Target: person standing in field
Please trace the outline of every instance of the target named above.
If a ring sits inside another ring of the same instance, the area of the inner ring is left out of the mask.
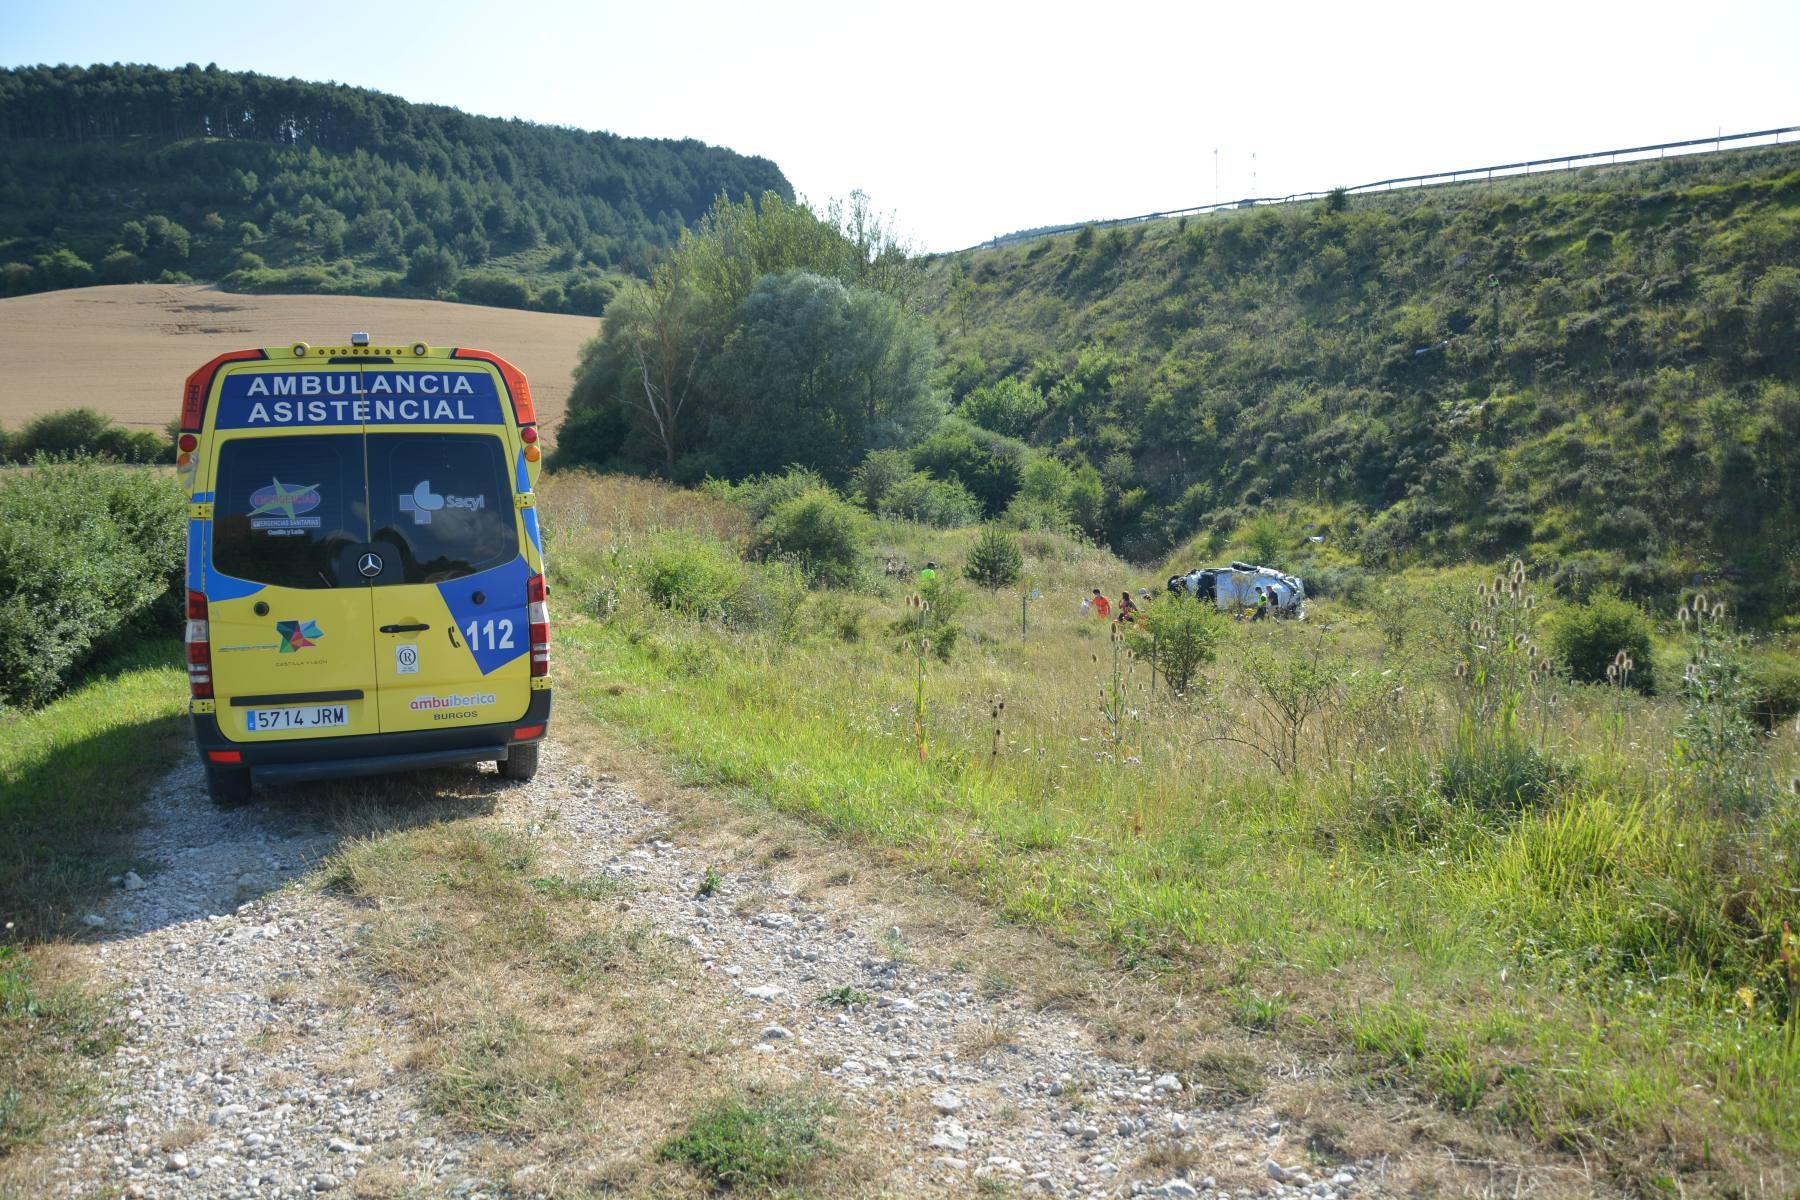
[[[1263,620],[1267,617],[1269,608],[1269,594],[1264,588],[1259,586],[1256,590],[1256,600],[1253,614],[1251,618],[1253,622]]]
[[[937,565],[934,561],[928,561],[920,572],[920,579],[922,583],[928,583],[936,579]]]
[[[1103,620],[1110,619],[1111,613],[1110,602],[1100,589],[1094,588],[1091,602],[1092,610],[1096,616]]]
[[[1135,622],[1139,610],[1128,588],[1122,593],[1119,603],[1119,622]]]

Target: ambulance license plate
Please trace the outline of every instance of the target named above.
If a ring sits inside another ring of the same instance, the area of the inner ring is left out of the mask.
[[[347,705],[331,705],[249,710],[246,715],[248,732],[299,729],[312,729],[347,726],[348,722]]]

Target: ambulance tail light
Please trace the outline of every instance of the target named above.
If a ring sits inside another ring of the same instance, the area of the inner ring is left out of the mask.
[[[538,574],[530,577],[527,587],[528,599],[528,622],[531,662],[530,671],[531,677],[543,677],[549,675],[549,621],[547,605],[547,585],[544,575]]]
[[[202,593],[190,589],[187,593],[186,653],[191,697],[195,699],[212,699],[214,695],[210,659],[210,642],[207,601]]]
[[[452,351],[452,359],[484,361],[497,369],[510,396],[516,424],[522,426],[536,424],[535,409],[528,382],[524,374],[514,365],[489,351],[459,346]]]
[[[208,399],[217,374],[227,363],[266,359],[266,353],[260,349],[231,352],[217,356],[187,378],[184,388],[180,432],[197,434],[202,431]]]

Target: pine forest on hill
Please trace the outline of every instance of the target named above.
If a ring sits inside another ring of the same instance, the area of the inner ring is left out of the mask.
[[[638,269],[656,247],[668,245],[721,194],[793,194],[775,163],[696,142],[633,138],[475,116],[361,89],[192,66],[175,71],[136,65],[0,69],[0,294],[145,280],[222,282],[234,290],[446,297],[513,307],[598,314],[611,296],[619,270]]]

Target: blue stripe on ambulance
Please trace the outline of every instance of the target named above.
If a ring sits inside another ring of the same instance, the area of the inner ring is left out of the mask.
[[[527,508],[520,511],[526,531],[531,543],[541,560],[543,555],[543,548],[537,514],[535,508]]]
[[[516,470],[515,487],[519,494],[527,494],[532,490],[526,460],[522,449],[516,457]]]
[[[188,587],[202,593],[210,603],[247,597],[263,590],[264,584],[225,575],[210,568],[211,546],[213,527],[211,520],[190,519],[187,564]]]
[[[528,607],[525,588],[533,572],[522,556],[502,566],[436,585],[456,627],[484,676],[527,653],[529,649]],[[503,620],[512,622],[512,647],[497,645],[494,638],[475,639],[467,637],[467,626],[474,621],[482,625]],[[487,602],[478,606],[472,595],[478,591],[486,592]]]
[[[187,590],[204,593],[203,575],[206,550],[206,527],[208,523],[197,518],[189,520],[187,534],[186,575]]]

